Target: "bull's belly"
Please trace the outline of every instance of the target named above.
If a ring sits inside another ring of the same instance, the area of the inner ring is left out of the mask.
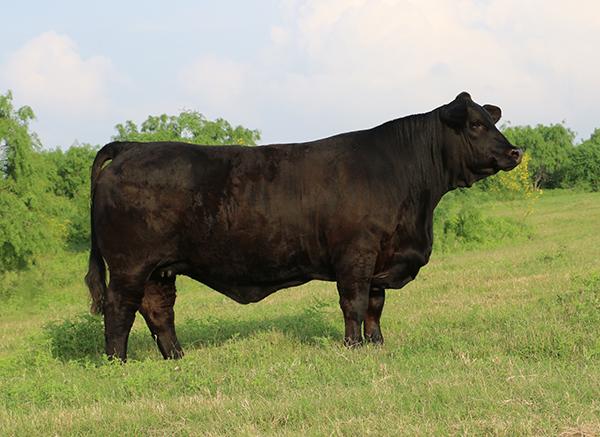
[[[226,275],[212,270],[209,274],[206,270],[194,269],[187,274],[191,277],[240,303],[246,304],[259,301],[279,290],[300,285],[313,280],[336,281],[336,273],[313,271],[311,273],[288,270],[286,274],[282,273],[276,274],[265,274],[261,276],[257,276],[256,272],[245,274],[234,274]],[[371,286],[389,289],[400,289],[415,278],[420,268],[403,264],[397,264],[388,269],[374,274],[371,280]]]
[[[259,301],[279,290],[300,285],[313,280],[336,281],[336,272],[322,268],[292,265],[282,265],[277,268],[271,264],[269,269],[262,268],[250,269],[247,264],[239,264],[233,265],[225,261],[221,263],[208,265],[195,265],[186,263],[180,272],[231,298],[237,302],[245,304]],[[416,277],[422,265],[412,262],[401,262],[375,273],[371,280],[371,286],[392,289],[400,289]]]
[[[306,274],[294,276],[286,276],[280,275],[276,278],[271,277],[260,280],[256,278],[240,277],[225,277],[212,275],[196,270],[192,270],[187,274],[192,278],[229,297],[239,303],[246,304],[260,301],[275,292],[287,288],[301,285],[314,279],[327,280],[335,280],[328,275],[312,274]]]
[[[325,265],[307,262],[307,255],[297,255],[289,254],[286,258],[266,255],[254,252],[244,253],[234,246],[230,246],[230,250],[207,253],[206,249],[187,257],[181,262],[174,265],[173,273],[186,275],[241,303],[249,303],[259,301],[279,290],[303,284],[313,279],[328,280],[335,280],[335,274]]]

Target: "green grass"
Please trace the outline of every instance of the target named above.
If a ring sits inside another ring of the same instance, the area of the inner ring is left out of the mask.
[[[0,435],[299,435],[561,435],[565,436],[600,434],[600,195],[565,192],[545,192],[525,218],[524,210],[531,206],[517,201],[484,206],[491,214],[526,221],[531,234],[490,248],[436,254],[415,281],[401,290],[389,290],[382,321],[386,344],[382,347],[367,346],[350,351],[341,346],[343,323],[334,284],[317,282],[277,293],[260,303],[244,307],[190,280],[178,279],[177,330],[187,356],[182,361],[163,361],[140,317],[136,321],[129,345],[130,362],[123,366],[102,358],[102,320],[87,315],[88,299],[82,282],[86,261],[85,254],[60,254],[40,261],[34,270],[3,279],[0,304]]]

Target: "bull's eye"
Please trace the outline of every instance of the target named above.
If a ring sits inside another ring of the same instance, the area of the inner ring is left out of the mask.
[[[473,129],[480,129],[484,127],[484,125],[481,121],[477,120],[472,122],[471,121],[470,127]]]

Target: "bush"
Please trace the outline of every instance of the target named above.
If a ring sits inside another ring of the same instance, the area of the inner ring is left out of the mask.
[[[530,168],[531,164],[531,155],[525,152],[521,164],[509,172],[501,171],[495,175],[485,179],[477,184],[476,187],[491,194],[494,198],[506,200],[523,199],[529,199],[534,200],[543,192],[532,184]]]
[[[458,191],[447,194],[435,210],[434,221],[434,250],[444,252],[460,249],[469,249],[484,246],[492,246],[502,241],[522,235],[526,229],[526,225],[509,218],[502,217],[484,216],[482,205],[486,200],[476,193],[470,193],[466,191]]]
[[[478,182],[474,187],[468,190],[460,189],[446,194],[436,209],[434,217],[434,249],[444,252],[461,248],[466,249],[481,246],[490,246],[505,240],[532,234],[525,222],[507,218],[487,215],[483,212],[490,209],[481,205],[489,205],[500,200],[527,200],[523,215],[525,217],[530,214],[533,203],[543,192],[539,189],[535,188],[531,180],[530,170],[531,158],[526,152],[520,165],[511,171],[507,172],[502,171],[495,175]]]

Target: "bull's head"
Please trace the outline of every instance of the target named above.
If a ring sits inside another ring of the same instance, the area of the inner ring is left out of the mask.
[[[517,166],[521,161],[523,152],[511,144],[495,126],[501,116],[501,108],[491,105],[479,105],[473,101],[468,93],[464,92],[457,96],[455,100],[440,108],[440,118],[445,127],[444,142],[444,160],[451,177],[451,185],[458,186],[470,186],[473,182],[494,174],[501,170],[508,171]]]

